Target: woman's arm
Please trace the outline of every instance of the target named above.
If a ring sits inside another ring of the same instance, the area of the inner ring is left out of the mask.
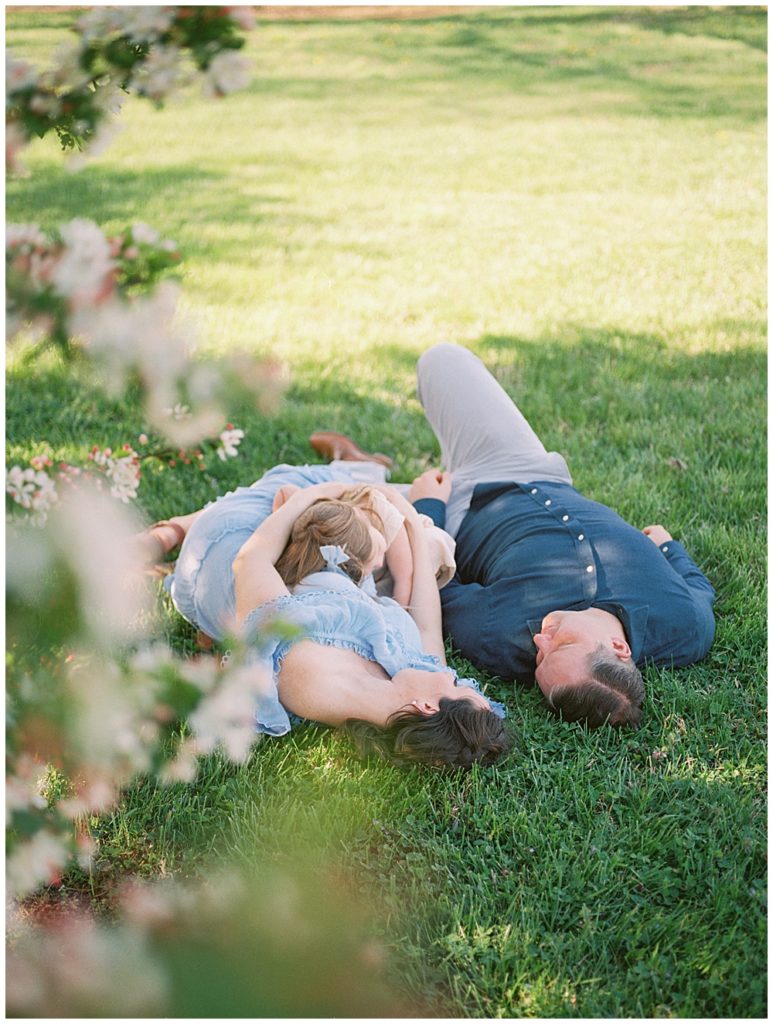
[[[233,563],[236,622],[239,626],[253,609],[277,597],[285,595],[289,592],[281,577],[274,567],[288,543],[295,521],[308,507],[321,498],[337,498],[350,484],[339,482],[328,482],[303,488],[289,498],[286,503],[263,522],[241,548]]]

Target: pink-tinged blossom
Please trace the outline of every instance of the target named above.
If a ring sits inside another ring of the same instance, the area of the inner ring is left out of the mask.
[[[205,73],[203,85],[203,92],[206,97],[219,97],[246,88],[252,77],[252,65],[249,59],[245,56],[232,50],[225,50],[214,57]]]
[[[236,6],[229,6],[225,8],[228,15],[243,31],[250,31],[255,28],[256,20],[252,8],[248,5],[240,5]]]
[[[244,431],[240,429],[229,428],[220,433],[220,445],[217,449],[217,455],[222,461],[226,461],[230,457],[236,457],[238,454],[238,448],[244,436]]]
[[[36,224],[7,224],[6,229],[6,253],[19,252],[29,254],[38,247],[43,248],[48,246],[48,239]]]
[[[21,154],[29,142],[29,137],[17,122],[6,123],[6,169],[9,174],[19,177],[27,176],[29,172],[21,158]]]
[[[7,958],[7,1009],[10,1016],[48,1017],[103,1018],[106,1011],[116,1018],[143,1019],[167,1016],[170,983],[156,962],[143,931],[132,925],[112,926],[99,923],[89,914],[72,912],[52,927],[21,927]]]
[[[13,56],[10,51],[6,50],[6,96],[9,97],[13,92],[23,90],[36,85],[39,77],[38,73],[34,66],[25,60]]]
[[[17,844],[6,861],[6,883],[8,894],[15,898],[29,894],[41,885],[50,884],[58,878],[70,857],[70,851],[64,838],[47,830],[40,830],[29,840]]]
[[[70,302],[74,309],[95,303],[105,298],[111,289],[111,276],[115,266],[106,237],[94,222],[84,218],[76,218],[60,227],[64,248],[51,273],[51,281],[56,291]]]
[[[132,237],[136,244],[154,245],[158,244],[160,240],[159,232],[143,222],[135,222],[131,228]]]

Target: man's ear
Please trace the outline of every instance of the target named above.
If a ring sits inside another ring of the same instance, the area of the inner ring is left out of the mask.
[[[632,656],[631,650],[626,640],[621,637],[613,637],[611,641],[612,648],[617,658],[623,661],[631,660]]]

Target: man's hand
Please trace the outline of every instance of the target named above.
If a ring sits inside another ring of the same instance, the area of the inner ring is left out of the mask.
[[[645,527],[642,532],[658,546],[673,539],[670,533],[661,525],[657,524]]]
[[[426,471],[415,479],[411,486],[408,497],[412,503],[424,498],[433,498],[447,503],[451,492],[452,482],[452,476],[450,472],[433,469]]]

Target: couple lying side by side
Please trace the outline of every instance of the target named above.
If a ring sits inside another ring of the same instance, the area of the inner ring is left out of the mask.
[[[345,728],[362,750],[374,749],[396,762],[462,766],[496,761],[510,746],[501,706],[483,697],[475,680],[461,679],[445,663],[443,632],[471,663],[506,680],[538,684],[550,708],[565,720],[617,726],[639,724],[644,693],[640,664],[687,665],[705,656],[714,637],[713,588],[677,541],[661,525],[635,529],[607,507],[584,497],[574,488],[563,456],[546,450],[522,414],[476,356],[458,345],[440,344],[422,355],[418,365],[418,394],[450,472],[428,471],[407,488],[385,485],[385,456],[370,456],[340,434],[314,435],[312,445],[335,460],[328,466],[276,467],[250,487],[240,488],[197,513],[152,527],[151,535],[164,552],[183,540],[175,571],[166,583],[178,611],[205,633],[217,640],[237,630],[254,640],[254,657],[269,667],[274,686],[261,700],[256,714],[257,730],[276,736],[288,732],[294,716]],[[293,639],[271,623],[293,622]]]

